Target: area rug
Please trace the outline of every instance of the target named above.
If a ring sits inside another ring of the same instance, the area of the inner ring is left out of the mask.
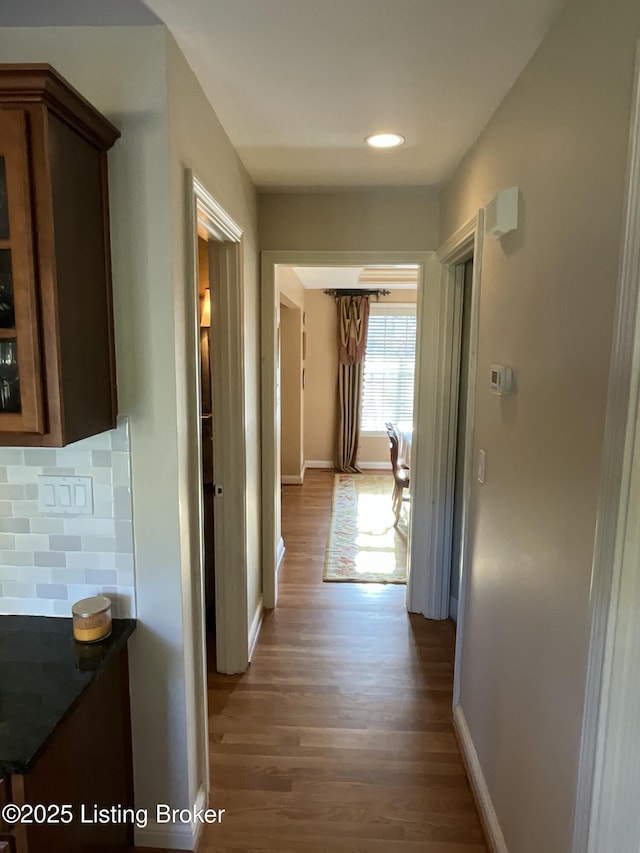
[[[325,561],[323,580],[333,582],[356,582],[405,584],[406,580],[407,548],[407,530],[402,518],[397,530],[394,526],[394,516],[392,505],[393,478],[389,475],[349,474],[336,474],[334,480],[332,512]]]

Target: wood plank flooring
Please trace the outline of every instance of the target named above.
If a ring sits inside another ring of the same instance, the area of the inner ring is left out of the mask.
[[[287,550],[280,574],[278,609],[266,615],[253,661],[246,675],[232,677],[211,673],[209,682],[212,807],[227,809],[221,824],[204,828],[200,853],[442,853],[484,853],[486,847],[452,727],[451,712],[454,635],[452,625],[408,616],[404,608],[405,587],[322,583],[322,572],[331,501],[332,474],[311,470],[302,485],[283,488],[283,533]]]

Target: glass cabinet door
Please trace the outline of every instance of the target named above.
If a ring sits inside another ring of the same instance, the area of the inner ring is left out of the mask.
[[[37,297],[34,256],[32,210],[32,191],[29,166],[26,115],[21,109],[2,108],[0,112],[0,445],[2,432],[40,434],[45,431]]]

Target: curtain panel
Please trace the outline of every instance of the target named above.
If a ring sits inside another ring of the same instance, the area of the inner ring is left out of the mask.
[[[338,405],[337,450],[336,466],[339,471],[348,472],[360,472],[357,461],[360,433],[363,378],[363,362],[366,346],[369,311],[369,296],[341,296],[337,298],[338,324]]]

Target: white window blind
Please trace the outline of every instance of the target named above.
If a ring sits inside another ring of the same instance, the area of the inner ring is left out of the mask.
[[[364,363],[363,399],[362,408],[362,431],[385,431],[385,422],[412,422],[414,385],[416,328],[415,306],[397,307],[391,308],[382,304],[371,306]]]

